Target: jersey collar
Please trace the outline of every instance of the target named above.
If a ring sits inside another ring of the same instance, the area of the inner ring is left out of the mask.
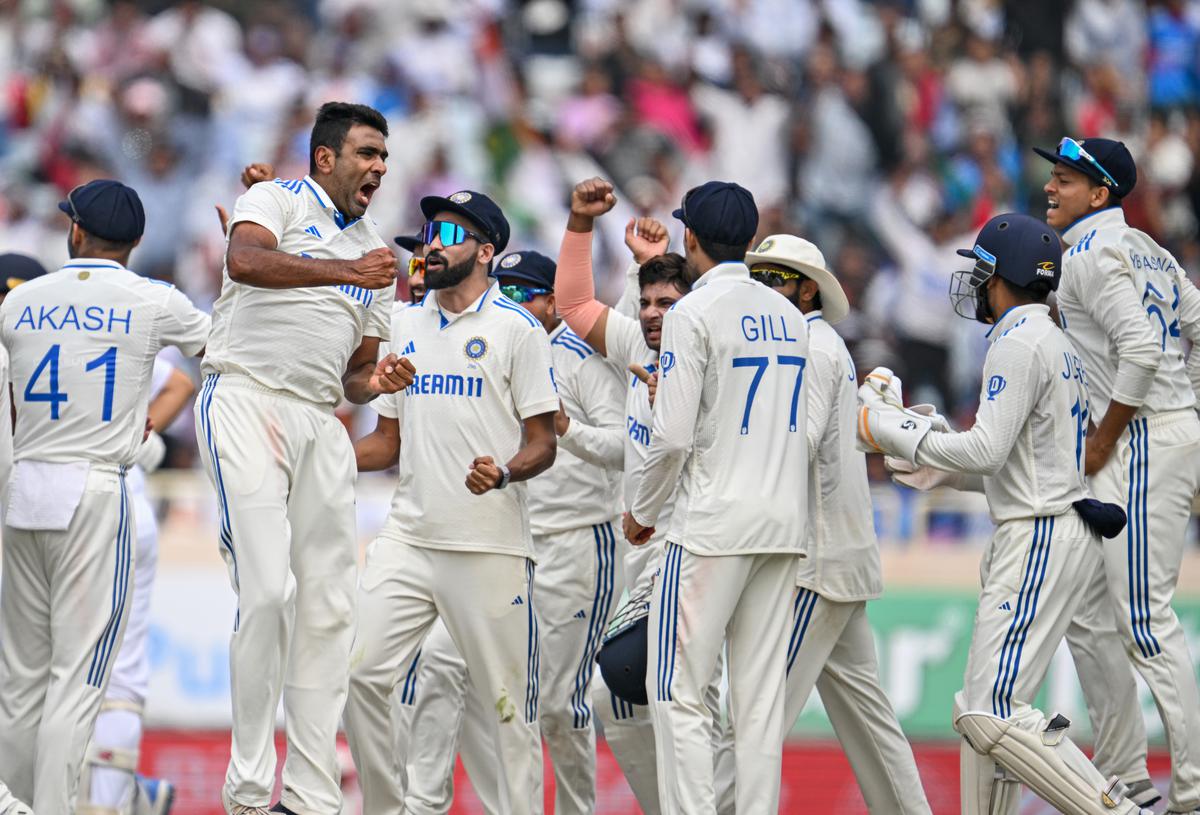
[[[306,175],[303,180],[304,184],[315,198],[320,206],[328,212],[338,227],[343,230],[362,219],[360,218],[350,218],[339,210],[325,191],[310,175]]]
[[[1009,330],[1028,317],[1039,313],[1049,317],[1049,306],[1045,304],[1032,303],[1023,305],[1011,307],[995,322],[985,335],[993,344],[1004,336]]]
[[[70,260],[60,268],[63,269],[107,269],[122,270],[127,269],[123,265],[110,259],[92,258],[81,257]]]
[[[425,299],[429,299],[431,295],[437,309],[439,317],[439,329],[445,328],[466,315],[479,312],[488,301],[499,294],[498,283],[494,280],[480,297],[470,305],[461,313],[456,316],[448,315],[441,307],[436,294],[438,290],[432,290],[427,294]]]
[[[824,319],[821,309],[816,309],[804,315],[807,322],[811,323],[815,321],[823,321]]]
[[[717,264],[706,272],[693,284],[692,289],[694,290],[716,280],[731,279],[749,279],[749,270],[744,262],[729,261]]]
[[[1069,246],[1073,246],[1085,235],[1094,230],[1101,229],[1128,226],[1123,211],[1120,207],[1112,207],[1089,214],[1071,224],[1062,234],[1063,241]]]

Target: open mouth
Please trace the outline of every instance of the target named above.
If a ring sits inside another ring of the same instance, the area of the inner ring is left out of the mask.
[[[1059,200],[1052,198],[1048,198],[1048,210],[1055,210],[1059,208]]]
[[[426,274],[441,272],[447,266],[445,258],[439,253],[431,253],[425,257],[425,266]]]
[[[356,202],[365,209],[369,205],[372,198],[379,185],[379,181],[373,180],[362,185],[359,189],[356,195]]]

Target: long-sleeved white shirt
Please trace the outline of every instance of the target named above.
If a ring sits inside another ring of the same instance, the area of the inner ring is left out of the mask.
[[[856,450],[857,386],[855,367],[843,340],[818,310],[805,315],[809,328],[809,357],[805,372],[808,410],[807,435],[809,461],[808,486],[809,517],[807,557],[800,561],[796,584],[837,602],[850,602],[875,598],[882,593],[882,576],[864,453]]]
[[[570,329],[564,321],[550,333],[551,352],[559,398],[571,420],[566,434],[561,437],[555,462],[550,469],[527,482],[527,501],[531,532],[535,535],[548,535],[606,522],[618,514],[619,471],[623,463],[623,381],[608,363]]]
[[[1051,320],[1047,305],[1031,304],[1007,310],[989,332],[990,347],[985,361],[980,403],[973,428],[959,433],[928,432],[917,447],[917,463],[946,471],[981,475],[993,522],[1062,514],[1087,493],[1082,464],[1088,419],[1088,373],[1064,332]]]
[[[1193,407],[1197,400],[1188,374],[1200,374],[1185,361],[1181,337],[1200,342],[1200,294],[1170,254],[1142,232],[1127,225],[1122,210],[1112,207],[1075,222],[1062,236],[1070,248],[1064,255],[1062,276],[1057,294],[1060,318],[1087,371],[1095,421],[1099,423],[1113,400],[1139,407],[1139,417]]]
[[[696,555],[800,554],[803,550],[807,516],[806,502],[788,498],[807,495],[807,405],[803,384],[808,355],[808,328],[801,314],[785,297],[751,280],[743,263],[722,263],[710,269],[664,317],[660,380],[654,410],[650,447],[631,510],[634,518],[645,527],[657,525],[661,508],[678,482],[678,496],[667,538]]]

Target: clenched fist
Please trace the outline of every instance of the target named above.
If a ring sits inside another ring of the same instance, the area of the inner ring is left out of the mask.
[[[470,466],[466,481],[466,485],[471,492],[476,495],[482,495],[498,486],[501,479],[501,471],[499,466],[495,464],[494,459],[490,456],[481,456],[474,459]]]
[[[406,358],[399,358],[394,354],[389,354],[383,358],[379,360],[368,382],[368,386],[372,393],[379,395],[399,392],[413,383],[416,371],[414,365]]]
[[[346,262],[348,272],[346,282],[351,285],[373,290],[382,289],[394,283],[397,275],[396,257],[390,249],[381,247],[368,252],[358,259]]]
[[[577,183],[572,191],[571,202],[571,214],[591,218],[599,217],[612,209],[617,201],[612,183],[596,177]]]
[[[275,177],[275,171],[273,166],[269,163],[252,163],[244,168],[240,177],[241,182],[247,189],[257,183],[270,180]]]
[[[666,227],[656,219],[648,216],[629,220],[625,230],[625,244],[631,251],[636,262],[640,265],[655,257],[666,254],[669,244],[669,237]]]

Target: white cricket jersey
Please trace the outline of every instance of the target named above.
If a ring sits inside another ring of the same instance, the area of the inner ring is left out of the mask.
[[[154,400],[166,385],[176,368],[160,354],[154,358],[147,401],[147,405]],[[127,473],[127,487],[131,496],[136,500],[140,498],[145,498],[146,474],[142,467],[135,465]],[[140,537],[142,533],[142,525],[139,518],[138,528]]]
[[[1121,208],[1109,208],[1077,221],[1062,236],[1070,248],[1064,255],[1062,276],[1056,297],[1063,327],[1082,359],[1087,372],[1095,423],[1100,423],[1112,400],[1139,407],[1138,417],[1191,408],[1196,402],[1183,351],[1181,336],[1200,342],[1200,294],[1172,256],[1144,233],[1127,225]]]
[[[521,481],[476,497],[464,484],[471,464],[478,456],[492,456],[498,464],[506,464],[520,449],[525,418],[558,411],[549,339],[543,326],[516,303],[502,294],[494,281],[485,293],[459,315],[441,309],[435,290],[420,305],[399,311],[393,324],[391,348],[398,356],[407,357],[417,369],[414,383],[398,394],[381,396],[372,403],[381,415],[399,420],[401,435],[399,479],[388,518],[379,537],[425,547],[534,556],[526,502],[527,483]]]
[[[51,274],[22,284],[9,294],[0,308],[0,337],[9,352],[17,419],[13,458],[55,462],[86,461],[128,465],[143,440],[153,363],[161,348],[171,344],[190,357],[204,349],[210,327],[209,317],[195,307],[185,295],[170,284],[142,277],[113,261],[77,258]]]
[[[808,354],[808,327],[801,313],[784,296],[752,280],[744,263],[722,263],[707,271],[664,317],[660,380],[653,415],[653,436],[631,513],[642,525],[655,526],[661,507],[679,479],[679,493],[667,538],[697,555],[800,554],[803,550],[807,516],[806,501],[788,499],[807,495],[807,406],[803,383]]]
[[[658,370],[659,354],[646,344],[639,321],[610,308],[606,325],[605,339],[608,358],[624,377],[625,403],[625,431],[623,493],[626,510],[631,509],[651,441],[653,414],[647,386],[636,376],[628,371],[628,366],[634,363],[642,365],[651,375]],[[665,533],[669,526],[676,500],[674,489],[666,499],[659,513],[659,532]]]
[[[314,403],[333,406],[343,399],[342,380],[348,361],[365,336],[387,339],[395,293],[394,283],[377,291],[348,285],[282,289],[261,288],[233,281],[225,268],[221,293],[213,307],[213,328],[201,372],[246,375],[262,385]],[[236,201],[230,228],[243,221],[256,223],[274,234],[280,252],[316,259],[354,259],[386,245],[369,217],[346,221],[318,183],[307,177],[292,181],[278,180],[255,184]]]
[[[11,404],[9,383],[10,365],[9,356],[5,347],[0,343],[0,501],[6,506],[8,501],[4,496],[12,470],[13,462],[13,430],[11,420]]]
[[[1089,414],[1088,399],[1089,374],[1068,338],[1050,317],[1047,305],[1031,304],[1009,309],[987,334],[991,342],[985,361],[979,408],[973,428],[961,433],[929,431],[917,447],[917,463],[947,471],[981,475],[993,522],[1058,515],[1070,510],[1073,502],[1088,495],[1082,468]]]
[[[527,497],[531,530],[534,535],[548,535],[607,522],[620,512],[617,500],[619,462],[623,446],[623,382],[610,365],[562,321],[549,335],[558,394],[571,421],[566,436],[560,439],[555,461],[550,469],[527,482]],[[581,440],[581,430],[585,436],[591,431],[592,442],[581,447],[566,441],[570,436]]]
[[[845,343],[818,310],[804,315],[809,327],[809,357],[805,371],[808,414],[807,418],[809,467],[808,480],[809,518],[807,556],[799,561],[797,584],[836,602],[850,602],[877,598],[882,592],[882,576],[864,453],[856,450],[857,382],[855,367]]]

